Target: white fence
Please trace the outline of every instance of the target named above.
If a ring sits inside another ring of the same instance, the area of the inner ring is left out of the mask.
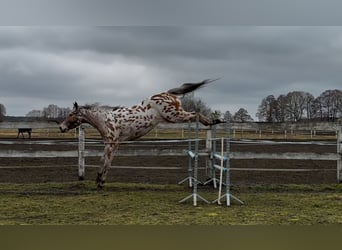
[[[229,152],[229,159],[257,159],[296,160],[312,160],[337,161],[336,173],[338,182],[342,182],[342,127],[339,127],[337,138],[337,148],[336,153],[325,153],[321,154],[315,153],[303,153],[305,152],[297,153],[293,152],[277,153],[265,153],[243,152]],[[80,178],[85,175],[85,158],[92,156],[103,156],[103,148],[95,149],[87,149],[84,137],[83,129],[81,128],[78,145],[79,145],[78,150],[58,151],[33,151],[28,149],[22,150],[8,149],[4,149],[1,145],[6,143],[6,141],[0,141],[0,154],[0,158],[5,157],[12,157],[16,158],[20,157],[35,158],[74,157],[74,158],[78,157],[79,173]],[[159,149],[158,147],[151,149],[126,149],[118,152],[117,156],[187,156],[187,149],[167,149],[163,148]],[[299,169],[243,169],[245,171],[257,170],[260,171],[308,171],[307,169],[303,170]],[[208,149],[204,148],[199,150],[199,156],[209,156]],[[187,140],[163,140],[163,144],[168,143],[184,142]],[[29,144],[34,142],[29,140],[21,141],[19,142]],[[288,142],[263,142],[266,143],[290,143]],[[231,168],[231,170],[241,171],[242,169],[239,169]],[[257,140],[256,143],[263,143]],[[138,141],[133,143],[143,143]],[[12,141],[11,143],[16,143],[16,141]],[[207,140],[211,140],[210,136]],[[251,141],[246,143],[253,143]],[[78,143],[75,140],[74,143]]]

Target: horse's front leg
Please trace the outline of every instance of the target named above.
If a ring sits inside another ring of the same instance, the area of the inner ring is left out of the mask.
[[[99,168],[98,177],[97,175],[96,181],[99,188],[102,188],[104,185],[108,171],[111,165],[112,159],[113,161],[114,155],[115,153],[118,148],[118,145],[116,144],[106,144],[105,146],[103,160],[103,166]]]

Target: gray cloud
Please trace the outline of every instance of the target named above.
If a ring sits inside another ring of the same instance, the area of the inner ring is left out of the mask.
[[[62,106],[70,106],[75,99],[82,103],[98,102],[115,105],[132,105],[155,93],[172,88],[184,82],[197,81],[208,78],[222,77],[222,79],[195,93],[214,109],[237,111],[237,108],[244,107],[254,116],[257,107],[263,98],[269,94],[285,94],[290,91],[301,90],[309,92],[316,96],[326,89],[341,89],[342,27],[273,27],[251,26],[200,26],[190,27],[182,26],[130,27],[60,27],[49,26],[45,27],[0,27],[0,102],[5,104],[8,115],[25,115],[30,109],[42,107],[52,103]]]
[[[342,4],[340,0],[289,0],[285,1],[265,0],[193,0],[175,0],[171,1],[149,0],[61,0],[57,1],[35,0],[2,0],[0,11],[0,23],[7,25],[100,25],[341,25],[340,11]]]

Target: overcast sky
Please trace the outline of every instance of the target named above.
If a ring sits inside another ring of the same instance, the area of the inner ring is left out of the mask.
[[[279,95],[296,90],[309,92],[315,96],[328,89],[342,89],[342,26],[331,27],[299,26],[225,26],[159,26],[153,27],[132,26],[114,27],[70,27],[65,26],[25,27],[0,27],[0,103],[4,104],[7,110],[7,115],[17,116],[26,115],[31,109],[40,109],[52,103],[62,107],[71,107],[73,102],[77,101],[81,104],[99,102],[103,104],[131,106],[152,95],[178,86],[184,82],[195,82],[210,78],[222,78],[207,87],[196,92],[195,96],[200,98],[214,110],[235,112],[241,107],[247,109],[254,120],[257,108],[263,98],[270,94]]]

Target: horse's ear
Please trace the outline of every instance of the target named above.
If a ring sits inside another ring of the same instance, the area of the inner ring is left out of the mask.
[[[74,109],[77,110],[78,110],[78,103],[76,102],[74,102]]]

